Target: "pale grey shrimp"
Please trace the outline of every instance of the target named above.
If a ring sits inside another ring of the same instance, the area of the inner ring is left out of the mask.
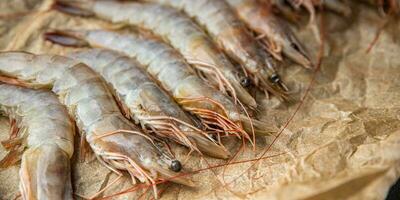
[[[252,80],[254,84],[264,91],[268,91],[277,96],[286,99],[288,98],[287,89],[280,78],[276,70],[276,63],[272,56],[262,48],[250,33],[231,7],[225,1],[219,0],[197,0],[193,1],[183,0],[145,0],[147,1],[156,2],[176,8],[183,11],[194,19],[207,30],[217,45],[227,53],[227,55],[237,62],[242,67],[246,73]]]
[[[204,132],[195,127],[193,120],[178,106],[174,100],[170,97],[150,78],[137,61],[113,50],[99,49],[90,50],[75,52],[68,54],[68,57],[76,59],[86,64],[103,76],[103,77],[112,87],[115,91],[116,95],[123,105],[125,111],[136,123],[140,123],[143,128],[162,137],[171,139],[188,147],[192,150],[200,151],[212,156],[220,158],[228,158],[230,154],[222,145],[218,143]]]
[[[200,118],[204,126],[210,128],[219,127],[218,130],[235,134],[246,138],[250,138],[243,128],[249,133],[253,132],[252,124],[259,124],[255,131],[256,133],[263,134],[270,133],[271,129],[253,119],[250,121],[246,114],[240,111],[235,102],[219,91],[210,86],[198,77],[179,52],[167,44],[154,37],[147,35],[141,35],[133,32],[128,34],[122,34],[110,31],[100,30],[58,30],[58,31],[46,33],[46,39],[58,44],[73,46],[84,47],[90,46],[108,48],[122,52],[137,59],[149,74],[168,92],[183,109]]]
[[[5,167],[19,160],[22,153],[22,160],[20,172],[20,190],[22,199],[26,200],[53,199],[73,200],[73,194],[71,180],[71,175],[70,160],[74,151],[74,141],[75,127],[74,123],[69,116],[65,107],[61,104],[53,93],[43,90],[36,90],[0,83],[0,112],[8,116],[13,120],[10,139],[1,143],[10,151],[6,157],[0,162],[1,167]]]
[[[307,68],[312,68],[313,65],[307,52],[295,35],[286,22],[280,19],[273,14],[270,7],[267,3],[255,0],[226,0],[233,7],[244,22],[254,31],[259,35],[258,37],[265,43],[271,54],[276,56],[277,59],[281,60],[281,52],[295,62]]]
[[[241,84],[241,81],[246,84],[247,79],[240,74],[233,65],[226,57],[223,52],[216,47],[208,36],[189,17],[175,9],[156,4],[139,2],[98,1],[89,1],[82,2],[68,1],[57,1],[56,8],[61,11],[72,14],[95,15],[103,19],[111,21],[115,23],[124,23],[137,26],[151,31],[161,37],[168,42],[181,53],[191,65],[202,74],[221,91],[229,93],[233,98],[237,98],[246,105],[255,108],[257,105],[254,99]]]
[[[50,87],[55,94],[59,97],[60,102],[66,106],[69,113],[74,118],[81,133],[91,147],[99,161],[112,171],[122,176],[122,173],[118,170],[125,170],[131,175],[133,183],[136,183],[136,178],[142,182],[154,185],[152,186],[156,191],[156,179],[160,177],[166,179],[177,176],[181,168],[180,162],[171,158],[157,147],[151,138],[144,134],[133,124],[123,116],[114,98],[107,85],[101,77],[86,65],[75,60],[66,57],[53,55],[38,55],[22,52],[4,52],[0,54],[0,74],[7,77],[15,78],[23,84],[33,87]],[[172,178],[171,181],[191,186],[194,184],[184,177]]]

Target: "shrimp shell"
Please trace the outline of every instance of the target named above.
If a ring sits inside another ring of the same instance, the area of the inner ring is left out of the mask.
[[[75,60],[66,57],[54,55],[38,55],[22,52],[4,52],[0,54],[0,74],[14,78],[24,82],[32,87],[50,87],[55,94],[59,97],[60,102],[66,106],[70,115],[74,117],[80,132],[85,136],[87,141],[99,160],[108,168],[121,176],[123,174],[118,170],[124,170],[128,171],[132,178],[132,183],[136,182],[135,177],[141,181],[149,184],[153,184],[154,194],[157,195],[155,181],[158,175],[164,178],[176,177],[180,168],[177,169],[173,167],[178,161],[170,159],[158,149],[151,138],[142,133],[141,131],[122,115],[116,102],[107,85],[101,77],[86,65]],[[194,184],[186,178],[179,177],[171,180],[171,181],[191,186]]]
[[[223,92],[227,92],[247,105],[254,108],[257,106],[256,101],[240,83],[244,78],[239,77],[240,75],[234,67],[221,51],[214,45],[209,37],[187,16],[174,9],[157,4],[137,2],[98,1],[88,1],[76,3],[69,1],[58,1],[58,10],[65,12],[75,14],[74,10],[81,9],[91,12],[100,18],[116,23],[126,23],[150,30],[160,36],[171,44],[174,48],[178,49],[188,62],[194,66],[200,73],[205,74],[207,78]]]
[[[126,112],[138,123],[152,132],[154,132],[164,138],[170,138],[194,150],[207,153],[209,155],[220,158],[229,158],[229,153],[223,146],[219,145],[211,138],[207,134],[195,127],[194,123],[184,111],[163,91],[156,85],[142,68],[139,63],[135,60],[115,51],[103,49],[92,49],[68,54],[69,57],[82,61],[104,77],[104,78],[114,89],[118,97],[126,108]]]
[[[3,160],[1,164],[6,164],[15,152],[23,153],[20,174],[20,188],[22,199],[73,199],[73,194],[71,182],[71,178],[70,159],[74,151],[74,139],[75,127],[74,123],[70,118],[66,109],[58,100],[56,96],[50,92],[42,90],[34,90],[6,84],[0,83],[0,110],[11,118],[15,120],[19,130],[13,132],[10,139],[2,143],[11,145],[5,145],[12,151]],[[20,141],[16,147],[14,141]],[[23,151],[25,146],[28,150]]]

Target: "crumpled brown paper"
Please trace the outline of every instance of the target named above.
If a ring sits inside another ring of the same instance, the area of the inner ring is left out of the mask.
[[[400,22],[393,21],[386,26],[373,49],[368,53],[366,52],[383,20],[374,10],[363,6],[357,6],[354,10],[353,22],[330,13],[323,17],[327,36],[321,70],[317,72],[314,85],[297,113],[287,127],[265,155],[270,157],[254,162],[242,163],[200,172],[191,176],[198,186],[190,188],[172,184],[166,184],[158,188],[163,191],[162,199],[340,199],[384,199],[389,188],[400,175],[400,37],[394,37],[400,33]],[[86,28],[111,27],[108,23],[94,19],[86,19],[68,16],[49,9],[53,1],[48,0],[14,0],[0,2],[0,51],[21,50],[37,53],[54,53],[63,54],[77,49],[60,47],[44,41],[42,37],[43,32],[56,28]],[[79,195],[89,196],[99,190],[109,171],[95,160],[84,163],[79,162],[75,156],[72,160],[73,182],[75,192]],[[300,104],[287,105],[279,103],[276,99],[267,100],[260,98],[259,117],[266,122],[275,123],[279,128],[284,125]],[[297,99],[301,99],[310,83],[314,73],[292,64],[284,63],[281,72]],[[0,199],[14,199],[18,194],[18,173],[19,165],[0,171]],[[249,146],[239,153],[235,161],[253,159],[261,155],[273,140],[274,136],[257,138],[257,150],[255,151]],[[189,171],[224,163],[224,161],[193,155],[184,165]],[[318,46],[311,31],[304,26],[296,31],[313,55],[318,55]],[[125,179],[102,195],[106,196],[130,187],[129,179]],[[6,139],[8,134],[8,120],[0,117],[0,140]],[[141,189],[117,198],[126,199],[138,198],[145,190]],[[232,151],[238,151],[240,144],[236,141],[229,141],[227,145]],[[187,150],[177,147],[175,152],[182,160]],[[0,157],[4,156],[6,151],[0,146]],[[151,191],[143,197],[151,197]],[[110,180],[116,177],[111,175]]]

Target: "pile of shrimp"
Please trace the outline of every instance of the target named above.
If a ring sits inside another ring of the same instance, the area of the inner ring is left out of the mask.
[[[175,158],[170,146],[171,142],[187,147],[187,158],[193,154],[228,160],[225,165],[213,166],[208,168],[228,166],[237,154],[226,146],[226,141],[232,138],[239,143],[256,148],[256,137],[274,135],[274,139],[261,156],[253,161],[260,160],[282,133],[287,124],[280,129],[269,125],[257,119],[258,100],[278,99],[283,104],[298,102],[299,109],[307,93],[297,101],[279,71],[288,62],[292,62],[310,71],[318,72],[321,56],[310,54],[303,42],[299,40],[291,26],[303,18],[303,12],[309,12],[308,26],[315,34],[315,42],[323,48],[324,35],[318,24],[318,11],[328,10],[347,18],[353,12],[347,2],[339,0],[195,0],[152,0],[132,1],[94,0],[78,1],[56,0],[52,8],[71,17],[97,18],[122,26],[133,26],[136,30],[94,29],[71,29],[49,30],[43,35],[47,42],[67,48],[86,48],[63,55],[39,54],[18,51],[0,52],[0,111],[9,117],[11,126],[10,138],[2,143],[9,152],[0,162],[0,167],[7,167],[21,161],[20,178],[20,190],[22,199],[74,199],[70,174],[70,159],[74,152],[75,125],[81,139],[79,155],[83,160],[86,154],[92,153],[102,165],[119,176],[93,195],[81,198],[90,199],[98,198],[123,176],[129,176],[132,184],[143,185],[153,189],[153,196],[156,200],[160,195],[157,185],[168,181],[196,188],[196,183],[188,176],[192,173],[184,167],[184,161]],[[400,3],[394,0],[386,1],[364,1],[375,6],[382,15],[398,15]],[[121,195],[135,190],[131,189],[114,194]]]

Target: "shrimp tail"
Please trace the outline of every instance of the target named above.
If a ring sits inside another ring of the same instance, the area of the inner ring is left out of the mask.
[[[89,43],[84,40],[80,38],[78,32],[64,30],[62,31],[57,30],[50,32],[46,32],[44,35],[44,39],[60,45],[71,47],[88,47],[90,46]]]
[[[67,14],[80,16],[83,17],[89,17],[94,15],[94,13],[88,10],[91,10],[89,9],[92,5],[93,1],[85,1],[65,0],[56,0],[52,7],[54,9]]]

